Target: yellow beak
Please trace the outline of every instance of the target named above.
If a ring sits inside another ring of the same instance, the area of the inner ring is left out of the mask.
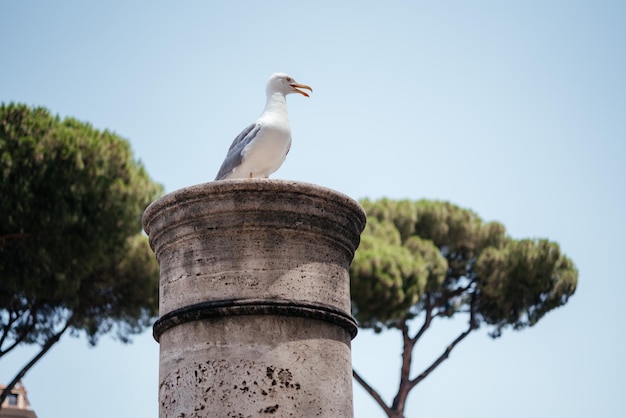
[[[295,91],[307,97],[309,97],[309,94],[299,89],[306,89],[312,92],[312,88],[310,86],[302,84],[293,83],[289,85],[294,88]]]

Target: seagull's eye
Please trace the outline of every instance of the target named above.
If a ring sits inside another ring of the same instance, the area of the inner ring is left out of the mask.
[[[289,77],[287,77],[286,80],[288,82],[292,82],[292,79]]]

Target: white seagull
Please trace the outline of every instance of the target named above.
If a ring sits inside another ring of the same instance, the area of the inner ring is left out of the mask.
[[[242,178],[267,178],[282,165],[291,146],[291,134],[286,105],[286,95],[293,93],[299,93],[309,98],[309,94],[299,89],[306,89],[312,92],[312,88],[306,85],[297,83],[291,76],[283,73],[274,73],[267,82],[266,93],[267,98],[265,108],[259,118],[240,133],[234,140],[229,149],[215,180]]]

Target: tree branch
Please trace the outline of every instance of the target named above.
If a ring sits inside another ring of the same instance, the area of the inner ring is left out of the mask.
[[[409,336],[409,331],[408,326],[406,322],[406,317],[400,321],[400,328],[402,332],[403,340],[402,366],[401,369],[401,385],[405,382],[409,380],[410,367],[412,358],[412,352],[414,344],[413,340]]]
[[[406,318],[403,318],[400,323],[400,328],[402,332],[403,340],[403,346],[400,382],[397,394],[394,398],[391,409],[393,410],[396,416],[403,416],[403,412],[408,394],[411,388],[409,385],[410,381],[409,377],[412,360],[412,353],[416,340],[409,337],[409,330],[406,322]],[[425,323],[428,321],[428,314]],[[426,327],[422,326],[423,330]]]
[[[470,327],[456,338],[444,351],[431,365],[418,376],[414,379],[409,382],[410,388],[414,387],[423,380],[437,367],[444,361],[449,357],[450,353],[458,343],[462,341],[474,328]]]
[[[469,324],[467,330],[460,334],[444,351],[434,362],[417,377],[409,382],[409,390],[411,389],[423,380],[444,361],[448,358],[451,352],[455,347],[459,343],[469,335],[473,330],[477,328],[475,317],[474,307],[476,303],[476,299],[474,296],[470,305],[470,317],[468,322]]]
[[[11,382],[5,388],[0,395],[0,411],[2,408],[2,404],[16,384],[19,382],[34,365],[38,361],[45,355],[54,344],[58,342],[63,333],[69,328],[72,323],[72,315],[61,330],[46,341],[39,353],[19,371]]]
[[[420,329],[416,334],[411,340],[414,344],[421,338],[425,331],[429,328],[433,318],[432,309],[430,302],[430,294],[426,295],[427,300],[426,304],[424,308],[426,312],[425,320]]]
[[[3,332],[2,338],[0,340],[0,357],[5,355],[26,339],[28,335],[35,327],[35,321],[31,312],[28,318],[28,325],[24,326],[23,330],[16,336],[15,340],[4,349],[2,347],[10,331],[12,324],[18,320],[22,314],[15,316],[14,320],[9,321],[9,323],[4,327]]]
[[[8,316],[8,320],[6,324],[2,326],[2,337],[0,337],[0,357],[3,354],[2,347],[6,338],[10,332],[12,325],[16,322],[19,317],[16,313],[12,310],[7,309]]]
[[[478,296],[472,292],[468,310],[469,314],[468,329],[459,335],[429,367],[423,371],[420,375],[413,379],[409,378],[412,359],[412,352],[417,342],[431,325],[433,319],[438,316],[439,312],[433,312],[437,307],[437,302],[433,300],[432,295],[428,294],[426,295],[424,307],[425,315],[424,322],[416,334],[412,338],[409,334],[408,320],[406,316],[398,322],[397,326],[401,330],[403,338],[402,364],[401,371],[400,382],[397,393],[390,407],[386,405],[378,393],[372,388],[353,370],[353,376],[379,404],[390,418],[400,418],[404,417],[404,411],[409,392],[439,366],[444,361],[448,358],[452,350],[475,329],[478,328],[475,318],[475,307]],[[466,291],[470,289],[472,284],[467,286],[457,290],[462,291]]]
[[[441,292],[441,296],[440,300],[435,302],[433,307],[441,307],[442,303],[446,303],[454,298],[458,297],[462,295],[472,288],[476,282],[476,278],[471,278],[467,284],[467,285],[456,288],[452,290],[448,290]]]
[[[357,373],[355,369],[353,369],[353,376],[356,381],[368,392],[385,412],[388,416],[394,412],[387,406],[382,398],[376,390],[372,387]]]

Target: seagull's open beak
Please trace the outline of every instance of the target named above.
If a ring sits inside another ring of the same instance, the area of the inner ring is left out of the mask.
[[[309,94],[299,89],[306,89],[312,92],[312,88],[310,86],[302,84],[294,83],[290,84],[290,86],[297,92],[307,97],[309,97]]]

